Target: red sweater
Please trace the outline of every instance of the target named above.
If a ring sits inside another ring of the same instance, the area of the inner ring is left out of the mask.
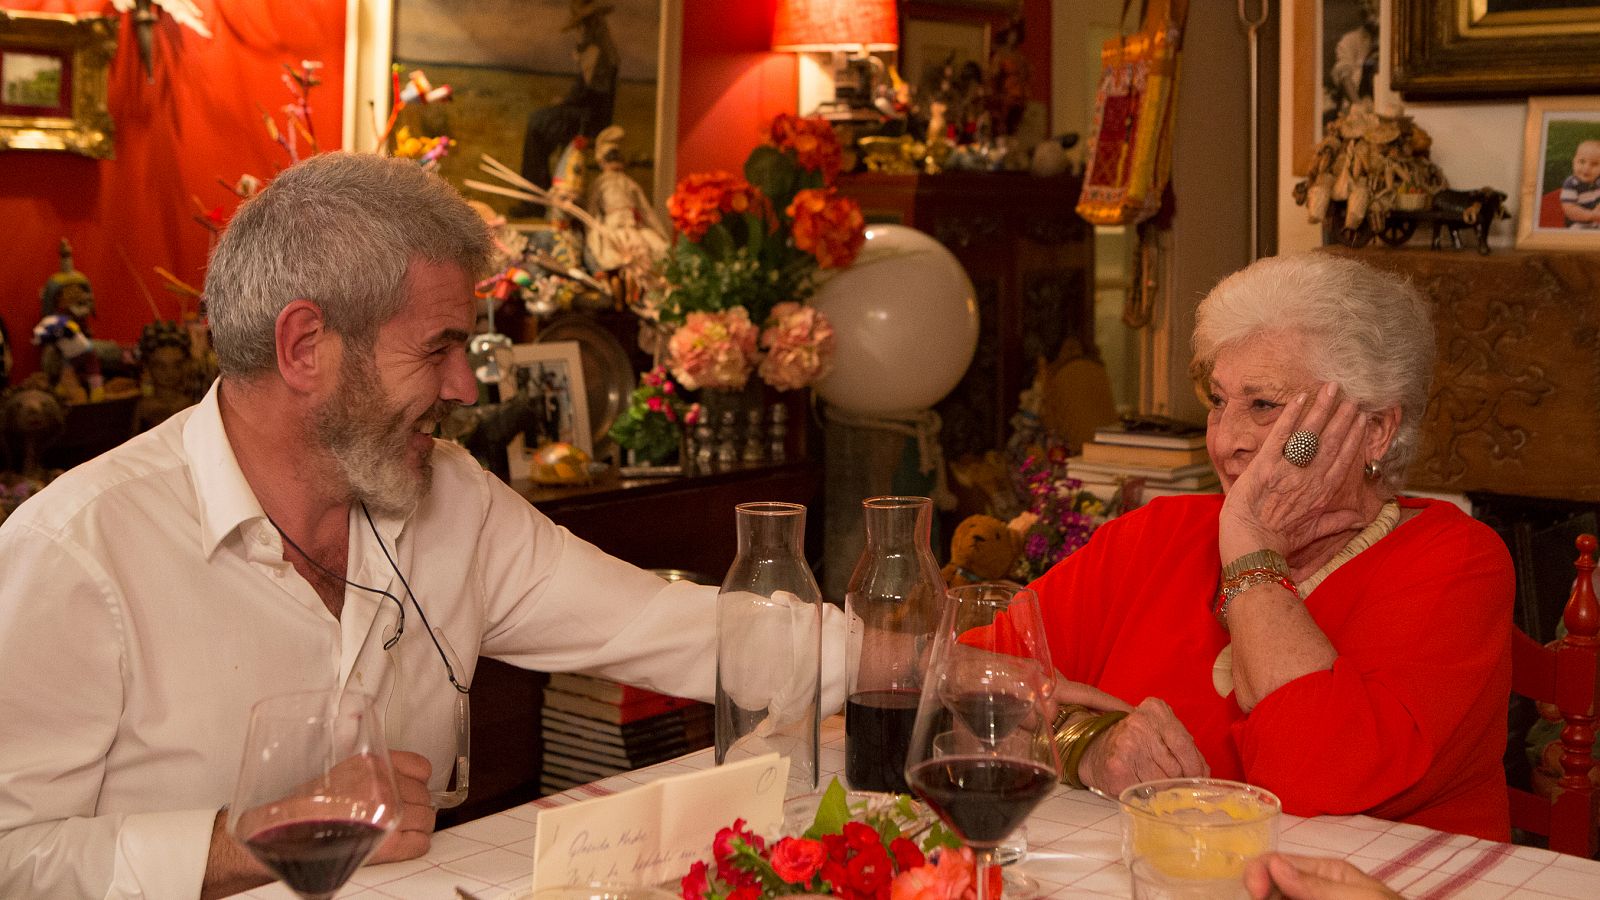
[[[1248,716],[1213,687],[1211,666],[1229,638],[1209,611],[1220,577],[1217,541],[1221,495],[1159,499],[1098,529],[1089,543],[1036,581],[1054,662],[1066,678],[1093,685],[1134,705],[1151,695],[1167,701],[1193,736],[1215,777],[1247,781],[1276,792],[1288,813],[1303,816],[1359,813],[1502,841],[1509,839],[1509,817],[1502,761],[1506,738],[1514,578],[1509,554],[1498,536],[1448,503],[1403,498],[1401,505],[1421,512],[1335,571],[1306,600],[1307,609],[1339,653],[1332,669],[1304,675],[1267,695]]]

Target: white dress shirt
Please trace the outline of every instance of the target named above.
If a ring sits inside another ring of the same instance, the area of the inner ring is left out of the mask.
[[[405,600],[404,635],[389,652],[381,646],[396,624],[394,602],[350,587],[337,620],[283,556],[283,545],[238,465],[222,426],[215,385],[201,403],[62,477],[14,512],[0,532],[0,897],[196,897],[202,880],[214,815],[232,796],[251,704],[274,693],[343,687],[376,695],[391,747],[429,756],[438,790],[452,767],[454,692],[425,627],[358,507],[350,515],[347,577]],[[674,695],[710,700],[715,680],[715,589],[664,580],[603,553],[549,520],[453,444],[436,443],[432,490],[408,520],[374,517],[376,528],[434,627],[470,674],[480,654],[543,671],[584,670]],[[824,670],[838,673],[842,647],[832,646]]]

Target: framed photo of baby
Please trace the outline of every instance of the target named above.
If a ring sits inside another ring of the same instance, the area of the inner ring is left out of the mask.
[[[1525,135],[1523,171],[1516,246],[1539,249],[1600,250],[1600,96],[1579,97],[1530,98]]]

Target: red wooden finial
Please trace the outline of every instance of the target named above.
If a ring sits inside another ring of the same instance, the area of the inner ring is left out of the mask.
[[[1575,541],[1579,554],[1575,564],[1577,575],[1563,618],[1571,643],[1582,645],[1593,645],[1599,642],[1596,636],[1600,631],[1600,605],[1594,590],[1593,577],[1596,566],[1594,559],[1597,543],[1595,535],[1581,534]]]

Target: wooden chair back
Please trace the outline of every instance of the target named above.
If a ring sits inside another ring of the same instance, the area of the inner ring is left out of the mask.
[[[1561,773],[1553,799],[1508,787],[1512,827],[1548,837],[1550,849],[1593,859],[1597,851],[1596,795],[1589,774],[1595,763],[1591,756],[1596,737],[1596,696],[1600,689],[1600,609],[1594,587],[1596,537],[1585,533],[1577,538],[1576,580],[1562,616],[1567,633],[1548,647],[1538,643],[1520,629],[1513,629],[1512,691],[1538,702],[1554,704],[1565,722],[1559,736]]]

